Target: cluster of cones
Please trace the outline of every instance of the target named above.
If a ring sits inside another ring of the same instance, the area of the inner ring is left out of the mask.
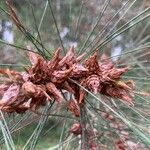
[[[132,105],[133,87],[133,82],[131,81],[125,82],[121,80],[121,75],[128,71],[129,67],[117,68],[115,66],[106,55],[102,55],[98,62],[98,56],[97,51],[81,64],[81,61],[84,55],[77,56],[73,47],[66,53],[65,57],[61,55],[61,49],[59,48],[56,50],[51,60],[47,60],[37,53],[29,52],[28,55],[31,65],[30,67],[26,68],[24,72],[17,72],[13,70],[5,69],[0,69],[0,74],[6,77],[4,82],[0,86],[0,94],[1,98],[0,103],[0,109],[5,112],[12,112],[23,113],[29,109],[34,110],[38,109],[40,106],[44,106],[47,102],[53,100],[60,103],[64,100],[63,91],[65,90],[74,96],[73,100],[69,101],[67,106],[71,112],[72,111],[75,116],[80,116],[79,106],[85,105],[85,98],[88,93],[83,89],[85,88],[90,91],[95,93],[95,94],[99,93],[113,98],[121,99],[125,101],[130,105]],[[76,83],[80,84],[82,86],[78,86]],[[30,47],[27,48],[31,51]]]

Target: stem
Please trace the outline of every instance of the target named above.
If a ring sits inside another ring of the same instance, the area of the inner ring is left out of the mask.
[[[82,129],[81,140],[81,149],[84,150],[89,150],[89,146],[88,141],[89,139],[88,138],[86,126],[87,119],[85,115],[85,107],[84,106],[80,106],[81,117],[80,118],[81,120],[80,121]]]

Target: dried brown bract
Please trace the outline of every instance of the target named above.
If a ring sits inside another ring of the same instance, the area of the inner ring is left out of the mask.
[[[80,115],[80,109],[76,101],[74,100],[70,100],[68,103],[67,108],[77,117],[81,116]]]
[[[80,135],[82,132],[81,124],[79,123],[74,123],[71,127],[69,131],[75,135]]]
[[[24,113],[27,109],[33,110],[37,109],[41,106],[45,105],[49,101],[54,100],[58,103],[61,103],[63,100],[62,90],[65,90],[74,96],[75,100],[69,100],[67,107],[76,117],[80,117],[80,110],[79,105],[85,105],[85,97],[88,93],[82,88],[82,85],[86,89],[97,94],[99,93],[113,98],[117,98],[126,101],[129,105],[133,105],[132,98],[134,85],[133,81],[129,81],[125,82],[121,80],[121,76],[128,71],[129,67],[120,68],[116,68],[106,55],[102,55],[99,62],[97,51],[92,55],[82,64],[80,62],[84,54],[77,56],[75,52],[74,47],[71,47],[65,56],[61,56],[61,50],[59,47],[55,52],[53,57],[50,61],[45,59],[40,55],[36,53],[32,52],[31,53],[32,49],[29,45],[27,48],[29,49],[28,55],[31,66],[25,69],[25,71],[20,73],[13,70],[5,69],[0,69],[0,74],[4,75],[7,79],[6,82],[0,85],[0,92],[1,96],[0,105],[1,110],[8,112],[15,112]],[[74,84],[70,79],[74,80],[81,85],[81,87]]]

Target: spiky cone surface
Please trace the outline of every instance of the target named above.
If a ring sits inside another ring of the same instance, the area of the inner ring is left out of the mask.
[[[82,86],[92,92],[101,94],[126,101],[129,105],[133,105],[132,99],[133,91],[133,81],[129,81],[125,82],[121,80],[121,76],[128,71],[129,67],[117,68],[115,66],[106,55],[102,55],[99,62],[97,56],[97,52],[90,56],[86,61],[81,64],[80,62],[84,54],[77,56],[73,46],[68,51],[65,56],[60,55],[61,49],[59,48],[56,50],[51,60],[46,60],[41,56],[37,53],[29,52],[28,55],[31,66],[27,68],[26,67],[24,72],[18,72],[13,70],[5,69],[0,69],[0,74],[6,77],[6,81],[0,85],[0,92],[1,96],[0,105],[0,109],[5,112],[12,112],[23,113],[28,110],[35,110],[46,104],[49,101],[53,100],[60,104],[62,103],[63,99],[62,90],[65,90],[73,95],[74,100],[68,102],[67,108],[77,117],[81,115],[80,114],[79,105],[86,105],[85,98],[88,93],[82,88]],[[72,82],[71,79],[78,83],[81,87]],[[29,45],[27,49],[32,50]]]

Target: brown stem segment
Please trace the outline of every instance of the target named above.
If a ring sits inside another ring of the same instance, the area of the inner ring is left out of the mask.
[[[85,115],[86,114],[85,111],[86,111],[84,106],[80,106],[80,113],[81,111],[80,121],[82,130],[81,139],[81,149],[84,150],[90,150],[90,148],[88,142],[89,140],[86,127],[87,119]]]

